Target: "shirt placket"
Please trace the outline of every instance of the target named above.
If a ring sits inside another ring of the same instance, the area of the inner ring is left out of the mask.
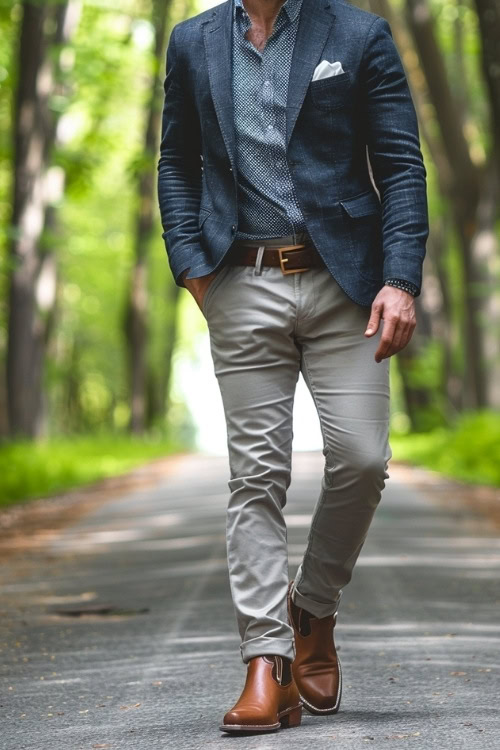
[[[268,39],[263,50],[259,51],[245,36],[251,25],[250,19],[243,7],[239,15],[239,36],[242,50],[251,58],[251,65],[254,69],[255,82],[252,87],[258,109],[261,130],[260,147],[262,163],[266,165],[266,171],[269,178],[269,190],[262,187],[263,195],[273,202],[276,213],[276,229],[279,223],[284,234],[302,230],[302,217],[295,198],[294,189],[286,162],[285,123],[281,121],[285,118],[286,106],[278,97],[286,97],[286,88],[277,90],[277,76],[287,72],[282,69],[277,71],[276,67],[281,57],[279,50],[287,41],[282,37],[286,27],[290,20],[283,8],[278,15],[273,32]],[[273,201],[272,185],[276,191]]]
[[[277,121],[278,107],[276,85],[276,60],[280,57],[275,50],[280,41],[279,37],[284,31],[286,24],[286,17],[280,14],[277,19],[274,30],[267,43],[262,55],[261,84],[261,97],[263,118],[264,138],[267,149],[266,158],[273,176],[274,183],[277,187],[287,182],[286,169],[286,163],[283,155],[285,150],[283,123]],[[293,231],[293,222],[283,207],[281,211],[281,217],[284,223],[284,232]]]

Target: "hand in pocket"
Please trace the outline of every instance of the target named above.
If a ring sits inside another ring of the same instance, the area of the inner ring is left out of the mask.
[[[201,311],[202,311],[203,300],[207,290],[214,278],[218,275],[219,271],[215,271],[211,273],[201,277],[190,279],[186,279],[186,275],[188,274],[190,269],[188,269],[181,275],[185,286],[192,295]]]

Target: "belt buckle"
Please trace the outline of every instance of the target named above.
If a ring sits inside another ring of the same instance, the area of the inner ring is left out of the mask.
[[[302,272],[309,270],[307,267],[303,268],[297,268],[289,270],[285,269],[285,263],[287,263],[289,259],[288,257],[284,257],[283,254],[285,251],[286,253],[296,251],[305,248],[305,244],[295,245],[285,246],[278,248],[279,257],[281,272],[285,275]]]

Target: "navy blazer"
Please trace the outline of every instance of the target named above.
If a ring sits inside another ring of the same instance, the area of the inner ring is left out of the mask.
[[[287,155],[296,195],[311,239],[335,279],[354,302],[369,307],[386,278],[406,279],[420,288],[425,246],[429,231],[425,168],[420,148],[417,119],[404,70],[386,19],[338,0],[303,0],[291,67],[287,106]],[[182,286],[181,272],[190,267],[188,278],[200,277],[217,269],[234,240],[238,222],[234,124],[231,78],[232,0],[175,25],[167,48],[167,66],[158,175],[158,199],[170,267],[178,285]],[[324,59],[341,62],[345,73],[312,82],[314,68]]]

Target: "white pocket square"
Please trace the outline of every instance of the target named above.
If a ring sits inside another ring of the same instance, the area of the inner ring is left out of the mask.
[[[325,78],[344,73],[341,62],[340,61],[330,62],[326,60],[322,60],[316,67],[313,74],[312,81],[314,81]]]

